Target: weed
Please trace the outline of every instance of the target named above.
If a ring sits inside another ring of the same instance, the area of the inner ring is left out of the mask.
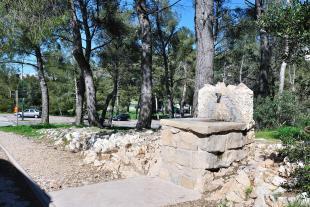
[[[245,194],[246,200],[248,200],[250,195],[253,191],[253,186],[250,186],[245,189]]]

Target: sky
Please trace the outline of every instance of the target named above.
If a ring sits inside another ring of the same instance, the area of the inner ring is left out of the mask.
[[[181,0],[178,4],[174,6],[174,10],[178,13],[180,20],[180,27],[184,27],[183,26],[190,28],[193,32],[194,30],[194,10],[192,0]],[[245,0],[230,0],[228,4],[226,5],[229,6],[231,8],[241,7],[242,8],[246,7]],[[173,2],[173,0],[169,0],[172,2]],[[251,1],[254,2],[254,0]]]
[[[179,27],[186,27],[194,31],[194,15],[193,0],[182,0],[173,6],[173,10],[178,14],[179,20]],[[230,0],[227,6],[231,8],[241,7],[242,8],[246,7],[246,4],[243,2],[246,0]],[[36,74],[34,69],[30,66],[24,66],[24,74]],[[172,4],[173,3],[177,0],[170,0]],[[21,70],[21,66],[17,66],[20,70]],[[254,2],[254,0],[251,1]]]

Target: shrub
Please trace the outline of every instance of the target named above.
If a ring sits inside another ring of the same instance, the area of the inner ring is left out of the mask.
[[[301,201],[297,200],[293,202],[291,202],[285,207],[307,207],[309,206]]]
[[[297,141],[309,141],[309,134],[307,134],[304,130],[297,127],[280,127],[275,134],[275,138],[281,139],[283,143],[284,144],[286,145],[293,144]]]
[[[305,110],[298,102],[298,101],[292,93],[286,92],[280,96],[276,96],[273,98],[269,97],[263,98],[259,98],[255,99],[254,106],[254,118],[257,124],[258,128],[276,128],[280,127],[284,125],[295,125],[298,120],[302,122],[308,122],[308,116],[303,116],[303,119],[301,119],[303,110]]]
[[[308,196],[310,195],[310,165],[307,165],[302,168],[301,167],[297,169],[296,169],[292,176],[296,179],[297,182],[295,183],[294,188],[295,188],[302,192],[307,192]]]
[[[279,152],[282,157],[288,157],[291,162],[300,162],[305,165],[302,167],[298,167],[292,175],[293,180],[292,185],[287,185],[289,188],[296,191],[307,192],[308,195],[310,195],[310,141],[310,134],[301,129],[296,127],[284,127],[279,129],[278,130],[276,136],[281,139],[285,147]]]

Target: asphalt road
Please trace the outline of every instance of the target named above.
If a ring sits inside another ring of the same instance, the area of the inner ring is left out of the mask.
[[[21,119],[23,118],[18,118],[18,121],[17,118],[14,114],[0,114],[0,126],[8,126],[17,125],[17,121],[19,125],[32,125],[41,123],[41,119],[39,117],[38,119],[34,118],[24,118],[24,120]],[[74,122],[74,118],[72,117],[51,116],[50,116],[50,123],[54,124],[69,123],[67,124],[72,123]]]
[[[0,114],[0,126],[12,126],[17,124],[17,117],[13,114]],[[74,117],[54,116],[50,116],[50,123],[55,124],[70,124],[74,122]],[[113,121],[113,126],[123,127],[134,128],[136,125],[137,121],[135,120],[131,120],[127,121]],[[21,125],[32,125],[41,123],[41,119],[31,118],[24,118],[23,122],[21,118],[18,119],[18,124]],[[159,128],[160,124],[158,120],[153,120],[152,123],[152,128]]]

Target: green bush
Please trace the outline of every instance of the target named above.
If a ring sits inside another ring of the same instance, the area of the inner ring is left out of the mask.
[[[254,119],[258,128],[274,128],[278,127],[274,124],[277,123],[276,112],[276,107],[277,109],[275,102],[269,97],[265,97],[267,98],[259,98],[255,100],[254,107]]]
[[[285,148],[280,151],[280,155],[283,157],[288,157],[291,162],[295,162],[300,161],[304,163],[309,163],[310,152],[310,148],[309,143],[301,142],[297,143],[295,143],[291,145],[287,145]]]
[[[309,134],[307,134],[304,130],[297,127],[280,127],[275,134],[275,138],[279,139],[286,145],[293,144],[297,141],[309,141]]]
[[[297,180],[296,184],[294,185],[294,189],[295,188],[302,192],[307,192],[308,195],[310,195],[310,165],[306,165],[302,168],[300,168],[296,169],[292,176]]]
[[[259,98],[255,99],[254,106],[254,118],[256,122],[258,128],[277,128],[285,125],[292,126],[296,124],[299,121],[307,123],[309,116],[302,115],[308,113],[302,113],[306,110],[305,107],[301,106],[295,96],[292,93],[286,92],[280,96],[276,96],[273,98],[269,97],[263,98]]]
[[[292,175],[291,177],[295,181],[290,185],[285,186],[295,191],[306,192],[310,195],[310,144],[310,135],[302,129],[295,127],[284,127],[278,129],[276,135],[277,138],[281,139],[284,145],[284,148],[280,150],[280,154],[283,158],[288,157],[291,162],[300,162],[304,164],[304,167],[298,167]]]
[[[309,207],[309,205],[302,202],[303,201],[297,200],[293,202],[289,202],[289,204],[285,207]]]

